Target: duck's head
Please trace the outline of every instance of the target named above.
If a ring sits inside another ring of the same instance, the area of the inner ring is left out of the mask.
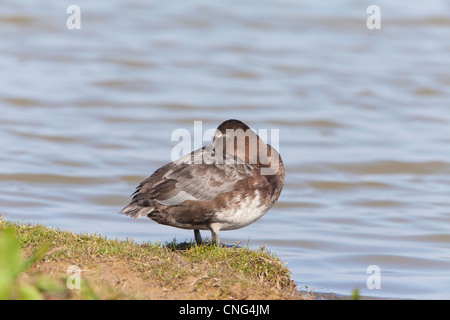
[[[246,162],[257,167],[271,167],[276,163],[278,163],[279,154],[267,144],[248,126],[239,120],[232,119],[226,121],[219,125],[217,129],[213,140],[212,145],[216,154],[223,155],[231,155],[233,159]]]

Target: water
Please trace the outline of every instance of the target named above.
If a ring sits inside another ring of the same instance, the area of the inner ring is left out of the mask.
[[[180,127],[193,131],[193,120],[202,120],[204,128],[214,128],[225,119],[238,118],[256,129],[280,129],[280,150],[286,166],[286,184],[278,203],[264,218],[247,228],[221,233],[223,242],[248,241],[252,247],[265,245],[287,262],[301,288],[348,295],[356,287],[363,295],[400,298],[450,298],[450,68],[450,2],[443,0],[398,2],[380,1],[381,30],[366,29],[368,1],[344,0],[323,6],[313,1],[141,1],[77,2],[81,9],[81,30],[67,30],[67,4],[48,1],[32,2],[1,0],[0,30],[0,213],[10,220],[36,222],[79,232],[97,232],[113,237],[152,241],[191,240],[194,232],[159,225],[149,220],[135,220],[116,214],[128,201],[137,184],[170,159],[171,150],[177,142],[171,141],[172,131]],[[382,288],[369,290],[366,285],[369,265],[380,266]]]

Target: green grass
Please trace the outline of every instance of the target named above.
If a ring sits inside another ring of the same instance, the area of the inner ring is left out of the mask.
[[[48,246],[46,244],[40,248],[29,258],[25,260],[22,256],[19,244],[16,238],[14,229],[12,227],[8,227],[0,235],[0,300],[12,299],[16,298],[21,299],[41,299],[42,297],[37,287],[31,285],[20,283],[18,281],[20,274],[28,270],[30,266],[44,254]]]
[[[8,272],[8,294],[0,297],[16,299],[31,297],[21,295],[21,288],[34,288],[35,298],[78,299],[132,299],[136,298],[199,299],[260,298],[283,299],[301,298],[292,279],[290,271],[275,255],[264,248],[253,250],[246,248],[232,248],[203,244],[198,246],[192,243],[147,243],[137,244],[129,239],[123,241],[112,239],[96,234],[79,234],[46,227],[41,225],[21,224],[0,220],[0,235],[3,242],[2,257],[4,249],[11,256],[24,256],[13,265],[12,270],[7,271],[6,262],[0,263],[0,277]],[[68,276],[65,272],[68,265],[76,265],[82,268],[83,290],[68,290],[65,282]],[[45,272],[54,274],[51,277]],[[21,278],[21,273],[27,276]]]

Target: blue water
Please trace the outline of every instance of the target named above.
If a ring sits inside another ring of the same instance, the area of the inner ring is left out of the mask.
[[[243,242],[255,247],[264,245],[286,262],[300,288],[349,295],[355,287],[364,295],[380,297],[449,299],[450,295],[450,147],[450,17],[450,3],[444,0],[396,2],[380,1],[381,30],[368,30],[366,9],[372,2],[339,0],[325,5],[312,1],[141,1],[76,1],[81,10],[81,30],[69,30],[66,26],[68,2],[8,0],[1,3],[0,18],[0,212],[6,219],[36,222],[78,232],[97,232],[113,237],[152,241],[191,240],[193,232],[159,225],[149,220],[135,220],[116,214],[127,202],[136,185],[169,159],[176,142],[171,140],[172,131],[181,127],[193,132],[194,120],[202,120],[204,128],[214,128],[228,118],[238,118],[256,129],[280,129],[280,152],[286,165],[286,184],[278,203],[264,218],[246,228],[220,234],[225,243]],[[381,288],[369,290],[366,286],[370,264],[380,267]]]

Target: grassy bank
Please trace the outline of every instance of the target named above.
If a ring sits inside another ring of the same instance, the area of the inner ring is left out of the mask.
[[[39,225],[18,224],[0,220],[0,249],[4,259],[0,258],[0,294],[7,298],[44,299],[312,299],[310,295],[298,292],[289,270],[277,257],[263,248],[256,250],[244,248],[227,248],[205,245],[198,246],[187,243],[149,243],[137,244],[130,240],[122,241],[109,239],[96,234],[80,234],[54,229]],[[20,261],[11,264],[9,260]]]

